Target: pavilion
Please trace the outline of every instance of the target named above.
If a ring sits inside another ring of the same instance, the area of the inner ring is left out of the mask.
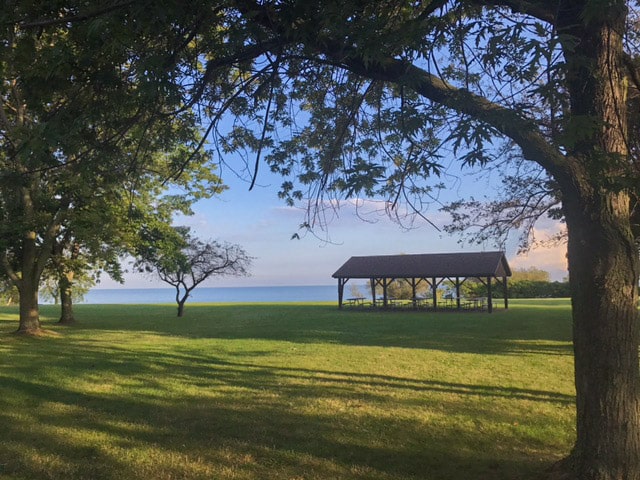
[[[338,279],[338,298],[339,308],[343,306],[345,284],[351,279],[368,279],[370,283],[373,305],[376,306],[376,287],[381,286],[383,291],[382,306],[386,308],[392,304],[386,289],[393,280],[405,280],[411,285],[413,293],[413,306],[419,305],[415,288],[423,281],[430,286],[430,299],[421,299],[429,301],[428,308],[438,309],[437,290],[444,280],[449,280],[455,287],[455,303],[453,307],[460,309],[465,305],[461,302],[460,288],[466,279],[475,278],[485,285],[487,290],[486,305],[489,313],[493,312],[492,289],[493,281],[502,283],[505,292],[504,309],[508,309],[507,277],[511,276],[511,271],[503,251],[477,252],[364,256],[354,256],[342,265],[331,277]]]

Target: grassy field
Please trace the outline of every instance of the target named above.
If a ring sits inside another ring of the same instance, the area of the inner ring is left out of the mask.
[[[54,332],[41,338],[23,338],[8,334],[17,328],[16,308],[0,308],[0,479],[292,479],[434,479],[535,479],[570,449],[574,436],[574,396],[569,306],[566,300],[517,301],[491,315],[484,313],[367,312],[337,308],[329,304],[188,305],[184,319],[174,318],[175,306],[77,306],[78,327],[55,326],[56,308],[43,307],[44,326]]]

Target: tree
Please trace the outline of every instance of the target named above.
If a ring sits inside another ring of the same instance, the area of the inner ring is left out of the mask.
[[[104,248],[98,252],[88,247],[90,238],[85,237],[87,243],[84,247],[70,236],[71,230],[66,230],[64,235],[60,235],[55,240],[53,251],[48,263],[43,272],[40,290],[40,297],[52,299],[56,305],[60,305],[61,313],[58,324],[71,325],[76,323],[73,307],[74,303],[83,299],[84,295],[98,282],[102,273],[106,272],[111,278],[121,281],[122,277],[119,254],[123,249],[106,244],[106,240],[114,240],[107,236],[105,231],[101,229],[101,234],[105,241]]]
[[[571,458],[562,466],[582,480],[640,479],[640,376],[638,366],[637,282],[639,265],[637,247],[638,162],[629,131],[628,98],[638,96],[637,19],[625,1],[568,0],[516,2],[512,0],[414,3],[408,2],[257,2],[241,0],[232,3],[245,22],[240,26],[246,45],[255,46],[254,64],[238,57],[236,78],[257,79],[249,88],[246,81],[237,82],[237,109],[263,126],[252,132],[241,124],[230,133],[226,146],[242,145],[267,161],[272,169],[296,178],[306,191],[286,180],[280,195],[292,202],[308,197],[318,206],[326,196],[383,195],[394,205],[403,200],[421,210],[419,200],[433,190],[419,180],[443,174],[442,160],[448,147],[463,165],[489,166],[501,149],[517,148],[523,159],[538,166],[554,183],[568,231],[568,255],[573,313],[577,418],[577,439]],[[307,125],[293,127],[285,99],[291,99],[307,113]],[[208,59],[202,81],[223,76],[214,59]],[[306,226],[313,226],[318,220],[312,207]],[[291,132],[285,139],[272,136],[271,131]],[[212,81],[208,102],[218,92]]]
[[[181,109],[180,85],[170,82],[172,74],[152,68],[161,56],[171,64],[171,58],[189,54],[181,31],[172,35],[163,30],[163,40],[151,36],[152,24],[136,30],[122,26],[126,21],[111,6],[92,9],[70,28],[68,23],[60,21],[60,14],[76,16],[78,5],[53,5],[49,2],[9,2],[0,14],[3,43],[0,47],[0,139],[0,269],[19,290],[20,316],[18,332],[28,334],[39,333],[38,289],[42,274],[58,243],[71,229],[73,244],[106,243],[122,240],[124,235],[113,235],[112,222],[101,222],[102,229],[78,228],[78,222],[84,223],[101,208],[106,217],[117,218],[121,228],[130,216],[127,206],[149,182],[168,188],[165,182],[195,165],[207,163],[210,157],[193,151],[201,141],[194,112]]]
[[[482,199],[460,199],[443,206],[441,210],[451,215],[451,222],[443,228],[449,233],[459,235],[471,243],[484,244],[488,242],[497,243],[501,249],[507,239],[514,231],[519,233],[519,244],[521,253],[537,246],[554,246],[566,243],[566,230],[562,229],[550,238],[535,238],[534,227],[539,219],[546,217],[562,222],[563,218],[560,206],[561,202],[556,182],[550,180],[545,172],[536,166],[522,165],[525,160],[519,160],[516,170],[504,175],[501,181],[501,194],[496,198],[486,197]]]
[[[56,305],[61,305],[61,316],[58,323],[65,324],[71,324],[75,323],[75,318],[72,307],[74,302],[81,301],[91,288],[95,286],[96,282],[96,278],[91,274],[95,272],[65,272],[65,269],[60,265],[51,266],[54,268],[46,268],[44,273],[39,292],[39,298],[51,301]],[[67,306],[63,306],[66,302]]]
[[[533,298],[548,297],[555,298],[570,297],[569,283],[565,282],[553,282],[534,280],[523,280],[514,282],[509,285],[508,293],[510,298]],[[495,296],[504,296],[502,285],[498,285],[495,292]]]
[[[184,311],[184,306],[192,291],[204,281],[214,276],[248,276],[252,258],[239,245],[212,241],[204,242],[190,235],[188,229],[184,227],[177,227],[168,232],[161,232],[155,231],[153,236],[147,238],[152,239],[140,252],[141,257],[137,263],[139,268],[154,272],[164,282],[174,287],[176,291],[177,316],[182,318]]]
[[[410,300],[414,298],[414,290],[410,281],[405,279],[387,279],[387,293],[389,297],[401,300]],[[431,290],[430,285],[423,281],[418,284],[415,289],[416,296],[426,296],[431,294]],[[376,295],[382,295],[384,290],[382,286],[376,285]]]
[[[561,214],[566,223],[573,312],[577,418],[577,440],[570,458],[562,466],[582,480],[640,479],[640,384],[637,313],[638,255],[638,157],[637,140],[628,132],[637,130],[638,116],[630,114],[630,105],[639,98],[638,19],[631,0],[529,0],[480,0],[416,2],[389,0],[370,2],[326,0],[322,2],[228,0],[220,2],[163,3],[164,16],[147,17],[144,1],[110,6],[104,17],[120,21],[110,34],[142,52],[146,49],[122,32],[128,26],[143,30],[139,38],[165,46],[164,37],[189,47],[189,55],[156,55],[145,72],[173,72],[167,79],[168,98],[180,97],[184,109],[194,108],[210,119],[205,132],[217,141],[219,155],[247,153],[244,167],[253,177],[262,160],[285,177],[279,194],[290,203],[310,200],[305,227],[318,226],[327,200],[364,195],[385,197],[391,207],[406,203],[425,217],[425,204],[437,189],[452,153],[460,164],[518,174],[506,152],[515,149],[526,164],[533,166],[561,204]],[[73,31],[95,12],[81,6],[49,12],[47,21]],[[226,129],[225,111],[232,122]]]
[[[515,269],[512,273],[511,282],[526,281],[550,282],[550,274],[546,271],[533,266],[532,267],[526,268]]]
[[[18,299],[18,292],[15,286],[9,280],[0,277],[0,302],[6,305],[13,305],[17,303]]]
[[[193,155],[187,168],[185,167],[177,179],[166,179],[170,174],[163,162],[154,162],[153,174],[136,177],[135,193],[126,189],[126,185],[113,184],[110,192],[103,191],[102,195],[89,195],[82,206],[71,209],[54,242],[53,253],[50,259],[51,273],[57,279],[61,310],[60,324],[74,324],[73,301],[89,277],[98,277],[105,271],[113,280],[122,281],[121,263],[124,256],[134,254],[143,240],[140,236],[142,230],[152,228],[170,230],[174,214],[192,215],[191,205],[200,198],[207,198],[225,189],[219,178],[214,174],[215,166],[209,164],[206,154],[196,159]],[[126,202],[122,201],[125,194],[128,198]],[[100,229],[95,228],[96,224],[102,225]],[[172,193],[167,192],[171,186]]]

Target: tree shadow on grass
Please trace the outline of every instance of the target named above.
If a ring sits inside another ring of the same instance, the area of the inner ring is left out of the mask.
[[[330,306],[191,306],[186,319],[176,319],[171,307],[89,308],[79,327],[58,329],[64,334],[58,339],[16,339],[0,342],[0,423],[4,427],[0,441],[0,478],[105,479],[152,478],[212,478],[399,479],[423,478],[529,479],[550,463],[549,448],[514,426],[497,437],[482,426],[512,424],[512,412],[492,407],[492,402],[508,402],[569,407],[574,397],[550,391],[458,382],[448,382],[379,374],[261,364],[261,350],[222,355],[198,353],[189,347],[170,349],[162,346],[162,336],[178,339],[271,340],[286,342],[410,348],[485,354],[554,356],[571,354],[568,313],[561,310],[542,316],[526,309],[495,314],[439,315],[408,312],[341,312]],[[464,414],[475,419],[472,425],[395,415],[405,407],[452,417]],[[116,343],[123,333],[130,338],[160,337],[160,345],[136,349]],[[43,309],[47,326],[53,327],[55,311]],[[483,399],[480,403],[456,401],[451,398]],[[541,422],[552,424],[554,417]]]
[[[123,349],[69,344],[54,357],[55,344],[39,345],[45,351],[31,352],[18,349],[12,352],[12,368],[0,369],[0,421],[4,428],[0,453],[0,474],[24,478],[79,479],[202,478],[417,479],[528,479],[548,466],[549,458],[537,453],[530,437],[514,428],[501,433],[510,437],[498,439],[475,425],[511,424],[510,413],[488,407],[474,409],[475,424],[460,425],[423,418],[411,418],[386,410],[393,404],[401,411],[402,403],[451,416],[460,415],[459,404],[447,404],[446,399],[451,395],[563,404],[571,402],[570,396],[544,391],[430,381],[384,375],[340,372],[291,367],[272,367],[253,362],[232,362],[214,355],[177,354],[149,351],[128,352]],[[78,385],[89,382],[96,384],[94,392]],[[111,389],[101,389],[101,383],[115,382]],[[46,367],[55,358],[53,373]]]
[[[570,313],[567,309],[550,309],[522,308],[494,313],[446,313],[362,311],[339,310],[332,306],[304,305],[192,305],[185,318],[177,319],[169,306],[102,306],[98,316],[94,306],[87,309],[78,308],[78,316],[81,320],[78,329],[144,332],[188,338],[256,339],[310,343],[330,343],[361,346],[383,346],[487,354],[515,354],[572,355]]]

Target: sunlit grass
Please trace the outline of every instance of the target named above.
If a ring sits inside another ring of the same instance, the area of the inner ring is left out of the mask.
[[[55,306],[43,307],[44,326],[60,334],[31,339],[8,334],[16,328],[16,309],[0,308],[0,479],[434,479],[533,479],[569,451],[574,437],[572,365],[568,301],[518,301],[494,314],[338,311],[333,305],[188,305],[185,318],[177,319],[173,306],[77,306],[78,327],[57,327]]]

